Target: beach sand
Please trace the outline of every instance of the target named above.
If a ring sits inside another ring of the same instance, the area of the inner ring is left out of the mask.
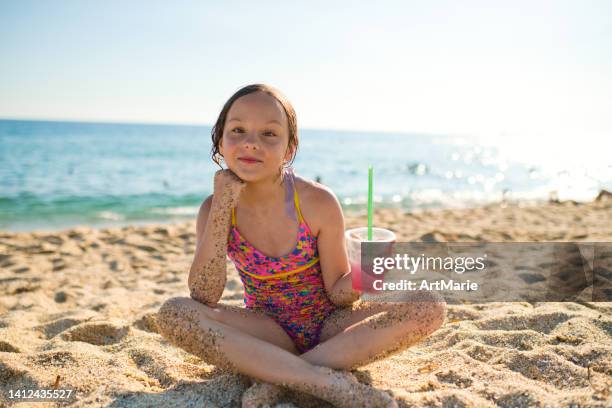
[[[39,388],[75,388],[76,396],[70,406],[238,407],[249,380],[243,376],[227,374],[172,346],[156,333],[155,312],[166,299],[175,296],[188,296],[187,275],[195,246],[195,222],[108,229],[75,228],[59,232],[0,233],[0,405],[8,404],[8,389]],[[494,407],[569,406],[612,407],[612,302],[516,303],[450,304],[446,323],[435,333],[414,347],[354,371],[361,381],[390,392],[401,406]],[[612,241],[612,200],[604,198],[590,203],[563,202],[534,205],[494,204],[472,209],[432,210],[404,213],[399,210],[380,210],[375,213],[375,225],[395,231],[399,240],[448,241]],[[229,276],[222,301],[242,306],[242,286],[233,265],[228,260]],[[322,401],[291,393],[276,407],[329,406]],[[366,225],[366,215],[347,216],[346,228]],[[55,406],[48,402],[37,406]]]

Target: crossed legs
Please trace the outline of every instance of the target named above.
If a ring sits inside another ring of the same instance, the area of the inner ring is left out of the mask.
[[[421,298],[417,301],[371,303],[358,301],[353,306],[336,310],[325,322],[322,331],[320,344],[307,352],[299,355],[291,339],[273,319],[258,311],[218,304],[213,308],[189,298],[172,298],[161,307],[158,316],[158,324],[161,334],[172,343],[216,366],[247,375],[260,381],[259,388],[269,394],[277,384],[315,395],[339,406],[354,406],[359,400],[358,405],[366,407],[392,407],[396,404],[385,394],[357,382],[352,375],[333,370],[351,369],[408,347],[434,331],[443,323],[446,312],[445,303],[433,294],[426,294],[425,299]],[[253,401],[258,399],[254,394]]]

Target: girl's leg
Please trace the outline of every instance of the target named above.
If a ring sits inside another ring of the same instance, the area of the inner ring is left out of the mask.
[[[298,355],[299,353],[292,340],[289,336],[275,320],[265,314],[262,310],[250,309],[218,303],[213,307],[202,305],[203,312],[206,313],[207,317],[217,322],[225,324],[257,338],[275,345],[293,354]],[[188,302],[193,299],[183,298]]]
[[[417,292],[408,296],[403,295],[386,302],[357,302],[351,307],[339,309],[326,320],[323,327],[319,346],[299,356],[315,365],[339,369],[351,369],[395,352],[398,352],[417,342],[437,329],[444,321],[446,314],[446,305],[443,299],[433,292]],[[272,405],[278,400],[283,391],[280,387],[267,383],[253,385],[243,397],[243,408],[254,406]]]
[[[351,407],[355,405],[366,407],[394,407],[394,403],[388,395],[377,391],[366,385],[359,383],[348,374],[335,372],[326,367],[315,366],[282,347],[284,340],[280,341],[281,346],[266,341],[215,319],[215,317],[228,318],[227,309],[212,308],[189,298],[172,298],[159,309],[157,321],[160,334],[174,344],[212,364],[225,369],[244,374],[262,381],[285,386],[315,395],[339,406]],[[265,322],[265,316],[252,317],[256,321]],[[259,331],[259,335],[270,336]],[[265,327],[272,328],[267,322]],[[245,324],[237,319],[238,324]]]
[[[349,307],[336,310],[325,322],[322,331],[320,344],[299,357],[313,364],[338,369],[352,369],[402,350],[426,337],[441,326],[446,316],[446,302],[435,292],[417,292],[399,301],[378,303],[359,301]]]
[[[291,372],[298,372],[306,376],[313,373],[307,373],[310,364],[303,362],[288,350],[287,335],[274,321],[266,316],[253,311],[245,310],[242,319],[233,315],[234,324],[238,323],[238,327],[232,327],[228,322],[229,306],[213,308],[187,297],[177,297],[166,301],[159,310],[157,320],[160,334],[172,343],[201,358],[208,363],[233,372],[240,372],[258,378],[272,372],[271,382],[275,379],[279,382],[287,375],[291,378]],[[279,360],[274,355],[280,355],[283,360],[289,360],[290,366],[267,371],[266,366]]]

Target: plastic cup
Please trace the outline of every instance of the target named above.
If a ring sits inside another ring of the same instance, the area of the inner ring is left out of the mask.
[[[384,273],[380,274],[375,274],[371,271],[362,271],[361,264],[361,242],[389,242],[388,247],[383,245],[381,249],[382,253],[375,256],[385,256],[390,254],[392,250],[393,244],[396,240],[396,236],[394,232],[383,228],[372,227],[372,241],[368,241],[367,237],[368,231],[368,227],[360,227],[345,231],[345,236],[352,277],[352,288],[357,291],[370,293],[377,292],[373,285],[375,280],[384,280]]]

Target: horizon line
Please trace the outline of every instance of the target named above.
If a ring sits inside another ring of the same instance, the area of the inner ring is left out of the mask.
[[[176,126],[197,127],[201,126],[212,127],[212,124],[201,122],[152,122],[124,120],[86,119],[74,119],[29,117],[0,117],[0,121],[59,122],[77,123],[90,124],[107,124],[136,125],[167,126]],[[415,135],[438,136],[471,137],[476,136],[472,134],[456,133],[426,132],[422,131],[389,130],[367,129],[355,129],[327,127],[312,127],[306,126],[301,128],[302,130],[323,131],[331,131],[353,133],[378,133],[402,135]]]

